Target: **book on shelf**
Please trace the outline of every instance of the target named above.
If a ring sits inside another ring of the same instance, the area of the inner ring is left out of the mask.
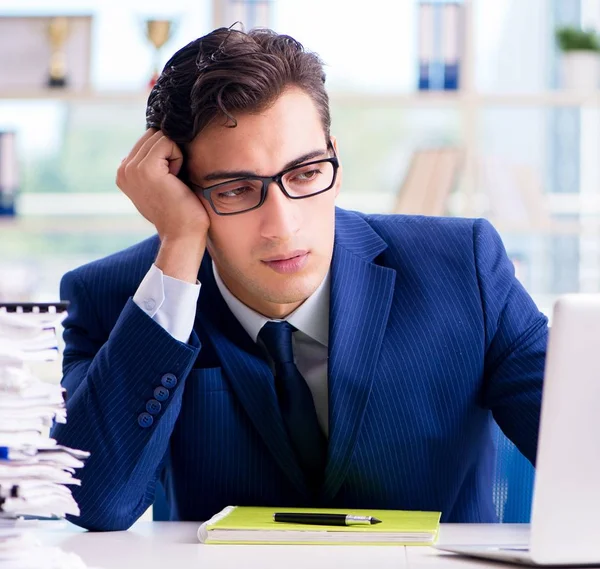
[[[460,148],[454,147],[433,148],[421,149],[414,152],[406,175],[399,190],[393,213],[411,215],[421,215],[442,216],[447,213],[447,204],[449,196],[455,186],[461,170],[463,152]]]

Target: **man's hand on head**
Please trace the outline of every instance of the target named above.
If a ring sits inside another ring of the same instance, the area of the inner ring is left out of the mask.
[[[155,264],[166,274],[175,278],[195,282],[200,262],[205,251],[207,234],[210,223],[210,218],[202,202],[177,176],[183,165],[183,155],[179,147],[159,130],[149,128],[136,143],[129,154],[122,162],[117,171],[116,184],[129,198],[144,217],[154,225],[161,240],[161,248]]]
[[[140,213],[154,225],[161,238],[177,238],[183,236],[194,236],[199,237],[205,235],[210,222],[206,211],[200,200],[177,176],[183,164],[183,154],[178,146],[160,131],[148,129],[142,137],[138,140],[129,154],[122,162],[117,172],[116,182],[118,186],[132,201]]]

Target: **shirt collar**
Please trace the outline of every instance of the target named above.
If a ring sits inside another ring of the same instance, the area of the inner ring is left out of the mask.
[[[322,282],[314,293],[309,297],[293,312],[285,319],[297,329],[324,346],[328,347],[329,323],[330,284],[330,272],[328,271]],[[231,293],[222,280],[213,261],[212,265],[216,283],[228,307],[255,343],[260,331],[266,322],[271,320],[247,306]]]

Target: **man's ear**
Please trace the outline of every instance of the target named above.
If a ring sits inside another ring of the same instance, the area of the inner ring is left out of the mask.
[[[339,153],[337,138],[335,136],[331,135],[330,138],[331,145],[332,145],[336,155],[340,154]]]
[[[334,190],[336,198],[340,192],[343,176],[343,170],[342,165],[340,159],[339,149],[336,136],[330,136],[330,141],[333,148],[335,152],[335,154],[338,159],[339,165],[335,185]]]

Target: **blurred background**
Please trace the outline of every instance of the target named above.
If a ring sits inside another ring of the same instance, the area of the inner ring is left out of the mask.
[[[565,292],[600,292],[600,46],[594,31],[600,30],[600,0],[471,0],[443,2],[408,0],[373,0],[351,4],[346,0],[145,0],[0,0],[0,301],[58,300],[58,284],[65,271],[133,244],[153,232],[115,185],[116,168],[145,128],[145,104],[153,75],[179,47],[217,27],[241,21],[246,29],[263,25],[295,37],[325,60],[333,123],[346,173],[338,205],[367,212],[478,216],[489,218],[500,232],[519,277],[543,311],[549,313],[554,297]]]

